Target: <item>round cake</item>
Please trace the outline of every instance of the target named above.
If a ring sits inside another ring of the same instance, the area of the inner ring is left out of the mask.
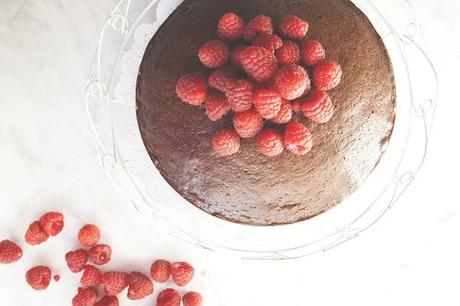
[[[192,204],[210,214],[232,222],[255,225],[272,225],[293,223],[313,217],[326,211],[340,203],[363,183],[377,165],[390,139],[395,119],[395,87],[391,62],[382,40],[365,15],[350,0],[185,0],[168,18],[151,40],[145,52],[140,68],[137,85],[137,118],[144,144],[153,162],[164,178],[178,193]],[[329,59],[340,63],[344,75],[339,86],[328,92],[335,108],[334,116],[327,124],[318,124],[299,116],[295,118],[307,126],[313,137],[313,149],[304,157],[285,152],[275,157],[267,157],[259,153],[253,139],[242,139],[239,153],[224,158],[215,153],[209,143],[218,127],[232,127],[230,115],[217,122],[210,121],[204,112],[181,101],[175,91],[177,80],[186,73],[197,71],[209,76],[210,71],[201,65],[197,53],[201,45],[217,37],[216,29],[220,16],[232,11],[247,21],[258,15],[272,16],[274,26],[282,16],[295,15],[308,21],[310,26],[307,38],[321,41]]]

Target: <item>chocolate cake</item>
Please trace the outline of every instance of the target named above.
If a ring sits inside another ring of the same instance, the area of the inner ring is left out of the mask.
[[[311,218],[328,210],[341,202],[361,185],[377,165],[390,139],[395,119],[395,87],[391,62],[381,38],[365,15],[350,0],[185,0],[167,19],[149,43],[140,68],[137,85],[137,115],[140,131],[146,148],[153,162],[165,179],[175,190],[192,204],[210,214],[229,221],[255,225],[288,224]],[[335,114],[328,123],[319,125],[301,117],[296,118],[306,125],[313,135],[314,145],[312,151],[303,157],[285,152],[275,157],[266,157],[258,152],[254,141],[243,139],[239,153],[226,157],[220,157],[212,150],[210,142],[217,127],[231,126],[231,116],[216,123],[209,120],[203,111],[180,101],[175,92],[176,81],[185,74],[196,70],[207,75],[211,72],[203,67],[198,60],[197,51],[202,44],[216,38],[216,26],[220,17],[231,10],[247,21],[259,14],[272,16],[274,25],[284,15],[296,15],[308,21],[310,26],[307,38],[321,41],[329,59],[340,63],[343,71],[342,84],[328,92],[335,106]]]

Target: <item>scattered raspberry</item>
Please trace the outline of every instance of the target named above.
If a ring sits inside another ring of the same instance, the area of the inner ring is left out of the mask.
[[[247,80],[235,80],[227,82],[227,86],[225,94],[228,100],[230,108],[236,112],[240,112],[245,111],[251,108],[253,101],[254,87],[251,81]]]
[[[26,280],[27,282],[33,289],[38,290],[43,290],[47,289],[50,283],[51,277],[51,271],[48,267],[44,266],[37,266],[28,270],[26,274]]]
[[[65,256],[65,259],[67,263],[67,265],[71,271],[71,272],[76,273],[82,271],[86,264],[89,256],[87,251],[83,249],[79,249],[77,250],[68,252]]]
[[[201,105],[205,100],[207,95],[206,80],[204,76],[201,73],[196,72],[187,74],[179,79],[176,85],[176,93],[181,100],[192,105]]]
[[[218,93],[219,94],[210,93],[207,97],[205,102],[206,114],[211,121],[217,121],[221,119],[230,111],[230,107],[227,99],[224,94]]]
[[[115,296],[103,296],[99,301],[94,304],[94,306],[119,306],[119,302],[117,297]]]
[[[301,112],[301,104],[303,101],[303,99],[299,98],[292,101],[291,106],[293,112],[297,113]]]
[[[60,280],[60,275],[57,274],[53,276],[54,281],[57,282]]]
[[[275,55],[280,65],[291,64],[298,64],[300,61],[300,49],[298,45],[294,42],[287,40],[285,40],[280,48],[275,51]]]
[[[238,74],[235,68],[236,67],[230,66],[232,65],[228,65],[214,71],[209,75],[208,82],[209,86],[223,93],[226,91],[226,84],[230,81],[236,79]]]
[[[270,119],[275,117],[279,112],[281,108],[282,99],[277,92],[272,89],[266,88],[255,89],[254,95],[254,99],[253,101],[255,109],[259,114],[263,118]]]
[[[128,282],[129,274],[122,272],[107,272],[102,275],[102,283],[104,288],[105,294],[106,295],[116,295],[123,291],[128,285]]]
[[[180,287],[184,286],[189,283],[192,279],[194,275],[194,269],[189,263],[185,262],[176,262],[171,265],[171,273],[173,281]]]
[[[274,87],[275,89],[283,99],[289,100],[293,100],[299,97],[304,93],[305,89],[309,86],[310,82],[308,75],[304,69],[300,65],[285,65],[279,69],[274,79]]]
[[[279,29],[283,36],[288,39],[294,40],[298,40],[303,39],[306,35],[308,31],[309,25],[307,21],[305,21],[294,15],[289,15],[282,18],[279,23]]]
[[[243,29],[242,34],[243,39],[249,42],[253,41],[257,36],[258,34],[256,30],[247,26]]]
[[[45,231],[48,235],[53,236],[55,236],[61,232],[64,226],[64,217],[62,213],[56,212],[48,212],[41,217],[39,221],[42,227],[43,231]]]
[[[89,288],[78,288],[78,293],[73,297],[72,302],[72,306],[93,306],[95,303],[97,299],[97,291],[96,289],[92,287],[87,287]]]
[[[313,66],[325,58],[325,51],[322,45],[319,41],[313,40],[307,40],[302,43],[300,52],[302,61],[305,65],[309,66]]]
[[[87,265],[84,267],[84,271],[80,280],[81,284],[85,287],[98,287],[102,281],[102,277],[101,273],[99,269],[91,265]]]
[[[230,51],[227,45],[223,42],[219,40],[215,40],[205,43],[199,50],[199,58],[202,64],[208,68],[215,69],[220,67],[224,65],[228,60],[230,55]]]
[[[243,138],[250,138],[255,136],[262,130],[263,126],[263,120],[261,116],[253,109],[243,112],[235,113],[233,119],[233,124],[237,134]]]
[[[281,105],[280,110],[278,113],[275,117],[271,119],[271,121],[277,124],[284,124],[290,121],[292,117],[292,109],[291,104],[289,101],[285,100],[283,100]]]
[[[156,306],[180,306],[181,302],[181,298],[178,292],[172,288],[168,288],[160,292],[160,293],[157,298],[157,302]]]
[[[274,129],[265,129],[260,132],[257,138],[257,146],[259,151],[266,156],[270,157],[278,155],[282,153],[284,149],[283,142],[283,136],[278,130]]]
[[[168,261],[164,260],[156,260],[152,265],[150,271],[151,276],[153,280],[157,282],[162,283],[166,282],[169,278],[171,273],[171,265]]]
[[[243,45],[237,45],[231,52],[231,60],[233,65],[239,68],[242,68],[241,60],[242,58],[242,52],[249,46]]]
[[[273,53],[283,45],[283,43],[281,39],[278,35],[270,34],[262,34],[264,35],[260,35],[253,40],[252,44],[256,46],[262,47],[269,51]]]
[[[39,221],[35,221],[29,225],[29,227],[25,235],[25,240],[28,244],[33,245],[37,245],[42,243],[46,241],[49,237],[49,235],[44,231],[40,222]]]
[[[187,292],[182,298],[183,305],[186,306],[202,306],[202,297],[200,293],[191,291],[192,292]]]
[[[105,244],[100,244],[93,246],[89,251],[89,257],[90,261],[97,265],[102,265],[107,264],[110,260],[112,251],[110,246]]]
[[[284,144],[285,148],[295,154],[300,155],[304,155],[308,153],[312,148],[313,143],[311,135],[308,129],[304,125],[296,121],[292,121],[287,124],[284,134]]]
[[[243,68],[248,75],[253,79],[259,82],[263,82],[267,81],[273,77],[277,71],[278,65],[276,58],[273,53],[269,51],[262,47],[255,46],[251,46],[244,50],[241,54],[241,63]]]
[[[319,90],[314,90],[310,95],[304,98],[303,102],[301,106],[304,116],[313,121],[319,123],[325,123],[329,121],[332,117],[334,112],[334,108],[330,98],[326,92]]]
[[[312,77],[314,86],[321,90],[329,90],[335,88],[340,83],[342,74],[341,66],[337,63],[332,61],[322,61],[317,64],[314,68]]]
[[[247,28],[254,29],[258,35],[267,34],[273,34],[273,27],[271,18],[267,16],[261,15],[259,15],[250,20],[248,24],[247,23]]]
[[[0,264],[10,264],[18,261],[22,258],[23,254],[23,252],[21,248],[15,243],[9,240],[4,240],[0,242]]]
[[[240,138],[237,133],[229,129],[219,129],[214,135],[212,139],[212,147],[215,152],[221,156],[229,156],[234,154],[239,151],[240,143]]]
[[[100,232],[99,228],[95,225],[91,224],[87,224],[81,228],[78,234],[78,239],[81,245],[86,246],[88,247],[93,246],[99,241],[100,237]]]
[[[219,21],[218,26],[218,34],[219,38],[225,41],[229,41],[230,42],[235,41],[241,38],[243,30],[245,26],[244,20],[235,14],[230,12],[223,15]]]
[[[128,283],[128,291],[127,295],[128,299],[135,300],[142,299],[152,294],[154,289],[152,281],[146,276],[138,272],[133,272],[129,274]]]

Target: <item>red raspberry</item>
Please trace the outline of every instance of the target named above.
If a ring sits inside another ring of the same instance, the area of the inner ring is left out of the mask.
[[[231,66],[232,65],[228,65],[214,71],[209,75],[208,82],[209,86],[223,93],[225,92],[227,82],[236,79],[238,74],[235,67]]]
[[[301,112],[301,103],[303,102],[303,98],[299,98],[292,101],[291,105],[292,109],[293,112],[297,113]]]
[[[208,68],[213,69],[219,68],[225,64],[229,58],[230,54],[230,51],[228,47],[224,42],[218,40],[214,40],[206,43],[199,49],[199,58],[202,64]]]
[[[241,38],[243,30],[245,26],[244,20],[235,14],[230,12],[223,15],[220,19],[218,25],[218,34],[219,38],[225,41],[235,41]]]
[[[329,121],[332,117],[334,112],[334,108],[330,98],[326,92],[319,90],[314,90],[310,95],[304,98],[303,102],[301,106],[304,116],[313,121],[319,123],[325,123]]]
[[[15,243],[9,240],[4,240],[0,242],[0,264],[10,264],[18,261],[22,258],[23,254],[23,252],[21,248]]]
[[[270,119],[275,117],[280,112],[282,100],[278,93],[272,89],[266,88],[255,89],[254,96],[254,105],[255,109],[259,114],[263,118]]]
[[[245,111],[251,108],[253,101],[254,87],[251,81],[247,80],[235,80],[227,82],[227,86],[225,94],[228,100],[230,108],[236,112],[240,112]]]
[[[233,119],[233,124],[237,134],[243,138],[250,138],[255,136],[262,130],[263,126],[263,120],[261,116],[253,109],[243,112],[235,113]]]
[[[110,260],[112,251],[110,246],[105,244],[100,244],[93,246],[89,251],[89,258],[94,264],[98,265],[102,265],[107,264]]]
[[[207,97],[206,101],[205,102],[206,114],[211,121],[217,121],[221,119],[230,111],[230,107],[227,99],[224,95],[220,93],[216,94],[210,93]]]
[[[221,156],[227,156],[235,154],[239,151],[240,143],[240,139],[238,135],[233,131],[229,129],[219,129],[214,135],[212,139],[212,147],[215,152]]]
[[[178,292],[172,288],[168,288],[160,292],[157,298],[157,302],[156,306],[180,306],[181,302],[181,298]]]
[[[308,129],[304,125],[296,121],[292,121],[287,124],[284,134],[284,147],[288,150],[295,154],[300,155],[304,155],[308,153],[312,148],[313,143],[312,141],[312,137]]]
[[[341,66],[337,63],[332,61],[321,61],[314,67],[312,79],[313,79],[313,83],[315,87],[321,90],[329,90],[335,88],[340,83],[342,74]]]
[[[105,294],[106,295],[116,295],[123,291],[128,285],[128,282],[129,274],[122,272],[116,272],[110,271],[112,272],[107,272],[102,275],[102,283],[104,288]]]
[[[231,52],[231,60],[234,66],[239,67],[237,68],[242,68],[241,59],[242,59],[242,55],[243,51],[249,46],[243,45],[237,45]]]
[[[30,269],[26,272],[26,280],[27,282],[33,289],[38,290],[43,290],[47,289],[50,283],[51,279],[51,271],[48,267],[44,266],[37,266]]]
[[[37,245],[42,243],[46,241],[49,237],[49,235],[44,231],[40,222],[39,221],[35,221],[29,225],[29,227],[25,235],[25,240],[28,244],[33,245]]]
[[[87,287],[89,288],[78,288],[78,293],[73,297],[72,302],[72,306],[93,306],[95,303],[97,299],[97,291],[96,289],[92,287]]]
[[[298,40],[303,39],[306,35],[308,31],[309,25],[307,21],[305,21],[294,15],[289,15],[282,18],[279,23],[279,29],[283,36],[288,39],[294,40]]]
[[[67,265],[71,271],[71,272],[75,273],[79,272],[83,270],[88,260],[89,255],[87,251],[83,249],[79,249],[77,250],[68,252],[65,256],[65,259],[67,263]]]
[[[119,302],[117,297],[115,296],[103,296],[99,301],[94,304],[94,306],[119,306]]]
[[[63,228],[64,224],[64,217],[62,213],[56,212],[49,212],[45,214],[38,220],[41,224],[43,229],[47,234],[51,236],[55,236],[61,232]]]
[[[261,15],[259,15],[250,20],[248,24],[247,23],[247,28],[254,29],[258,35],[265,34],[273,34],[273,27],[271,18],[267,16]]]
[[[246,26],[243,30],[242,33],[242,35],[243,39],[249,42],[253,41],[257,36],[258,34],[258,32],[254,29]]]
[[[78,234],[78,239],[81,245],[86,246],[88,247],[93,246],[99,241],[100,237],[100,232],[99,228],[95,225],[91,224],[87,224],[81,228]]]
[[[300,66],[291,64],[292,65],[285,65],[281,67],[275,76],[274,81],[274,87],[275,89],[283,99],[289,100],[293,100],[301,96],[309,85],[310,81],[308,75],[304,69]]]
[[[302,61],[305,65],[309,66],[313,66],[325,58],[325,51],[322,45],[319,41],[313,40],[307,40],[302,43],[300,52]]]
[[[185,262],[176,262],[171,265],[171,272],[172,278],[176,285],[180,286],[180,287],[184,286],[189,283],[192,279],[194,275],[194,269],[189,263]]]
[[[275,55],[280,65],[291,64],[298,64],[300,61],[300,49],[298,45],[294,42],[288,40],[284,40],[282,45],[279,49],[275,51]]]
[[[259,82],[263,82],[267,81],[272,78],[275,74],[278,68],[278,64],[276,58],[273,53],[269,51],[262,47],[255,46],[251,46],[242,51],[241,58],[241,63],[243,68],[248,75],[253,79]]]
[[[259,36],[253,40],[252,44],[256,46],[262,47],[273,53],[283,45],[283,43],[280,37],[276,35],[270,34],[264,34]]]
[[[166,282],[169,278],[171,273],[171,265],[168,261],[164,260],[156,260],[152,265],[150,271],[151,276],[153,280],[157,282],[162,283]]]
[[[202,306],[202,301],[203,299],[200,293],[191,291],[192,292],[187,292],[182,298],[183,305],[186,306]]]
[[[278,130],[274,129],[265,129],[260,132],[257,138],[257,146],[259,151],[264,155],[269,157],[276,156],[282,153],[284,149],[283,142],[283,136]]]
[[[57,283],[60,279],[60,275],[57,274],[53,276],[53,278]]]
[[[206,80],[204,76],[201,73],[196,72],[187,74],[179,79],[176,85],[176,93],[181,100],[192,105],[201,105],[205,100],[207,95]]]
[[[81,284],[85,287],[98,287],[102,281],[102,277],[101,273],[99,269],[91,265],[87,265],[84,267],[84,271],[80,280]]]
[[[138,272],[133,272],[129,274],[128,283],[128,291],[127,295],[128,299],[135,300],[142,299],[152,294],[154,290],[153,284],[151,280],[146,276]]]
[[[280,110],[276,116],[277,117],[272,118],[271,121],[277,124],[284,124],[288,122],[292,119],[292,109],[290,101],[284,100],[283,99]]]

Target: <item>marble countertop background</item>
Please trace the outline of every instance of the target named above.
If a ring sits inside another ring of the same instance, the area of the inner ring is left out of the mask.
[[[112,187],[96,160],[94,142],[84,113],[83,100],[85,85],[100,29],[116,1],[112,0],[0,0],[0,238],[21,241],[27,225],[46,210],[61,210],[66,216],[66,226],[62,235],[36,247],[27,246],[21,242],[26,255],[18,264],[0,267],[0,305],[69,305],[77,289],[78,277],[67,272],[64,259],[65,252],[76,247],[75,234],[84,223],[96,223],[102,228],[104,241],[112,245],[114,253],[110,268],[148,272],[149,263],[161,256],[172,260],[187,259],[195,264],[198,274],[190,288],[202,291],[209,306],[332,305],[459,305],[458,284],[460,250],[459,243],[460,222],[458,188],[460,141],[456,132],[460,106],[457,88],[460,65],[460,23],[458,19],[460,4],[456,1],[417,0],[428,40],[440,71],[441,83],[440,103],[426,164],[415,182],[395,209],[374,227],[359,238],[323,254],[299,260],[279,262],[243,261],[195,249],[153,230]],[[36,292],[27,286],[23,276],[28,268],[38,264],[48,264],[61,276],[61,282],[53,283],[46,292]],[[153,305],[153,296],[140,302],[122,301],[122,305]]]

